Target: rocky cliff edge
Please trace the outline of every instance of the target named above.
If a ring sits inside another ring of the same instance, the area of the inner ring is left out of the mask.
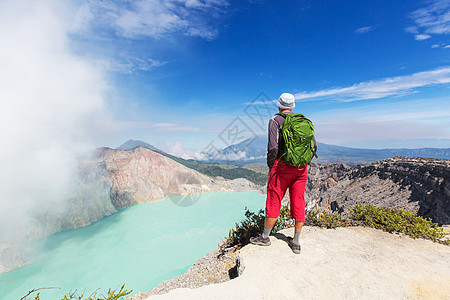
[[[326,229],[305,226],[301,236],[302,251],[300,255],[293,254],[286,242],[287,236],[292,236],[292,228],[283,230],[270,237],[272,244],[267,247],[248,245],[241,249],[239,255],[240,266],[239,270],[240,276],[224,283],[207,285],[196,289],[182,288],[171,290],[166,294],[149,296],[137,295],[130,299],[163,299],[449,299],[450,289],[448,282],[450,275],[450,247],[420,239],[415,240],[408,237],[400,236],[369,228],[357,227]]]

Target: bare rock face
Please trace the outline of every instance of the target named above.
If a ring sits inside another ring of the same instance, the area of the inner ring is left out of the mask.
[[[331,188],[344,177],[351,168],[345,164],[325,164],[327,165],[315,164],[314,163],[309,166],[308,175],[308,181],[305,189],[305,193],[306,209],[308,210],[312,209],[318,205],[320,197],[322,194]]]
[[[19,267],[25,266],[31,264],[28,260],[27,255],[22,251],[16,247],[11,247],[11,245],[4,244],[0,246],[0,273],[8,272],[15,269]]]
[[[378,206],[384,206],[394,208],[398,207],[415,211],[421,216],[429,218],[441,225],[450,223],[450,160],[446,160],[419,158],[393,157],[365,166],[359,165],[350,169],[347,174],[331,187],[320,194],[318,201],[319,206],[348,214],[348,208],[356,204],[362,204],[366,203]]]
[[[340,164],[323,164],[311,163],[308,168],[308,180],[305,189],[305,197],[306,209],[307,211],[315,208],[319,206],[320,196],[326,191],[336,184],[340,180],[344,177],[351,168],[347,165],[342,163]],[[285,195],[282,200],[282,203],[288,203],[289,199],[289,190],[287,190]],[[265,194],[267,193],[267,184],[259,189],[260,191]]]
[[[143,147],[138,147],[131,150],[118,150],[106,149],[102,152],[104,167],[112,181],[111,192],[111,201],[116,209],[127,207],[134,204],[162,200],[168,196],[189,194],[206,192],[227,191],[258,191],[258,186],[247,180],[242,178],[231,180],[226,180],[219,177],[213,178],[186,167],[167,157]]]

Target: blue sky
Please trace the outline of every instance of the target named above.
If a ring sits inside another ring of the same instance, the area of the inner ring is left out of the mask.
[[[11,27],[21,16],[34,20],[30,27],[19,25],[25,36],[34,41],[27,46],[30,52],[40,44],[39,51],[34,51],[40,70],[45,69],[36,81],[54,77],[51,72],[54,62],[47,55],[66,56],[57,66],[76,66],[95,78],[79,77],[79,84],[67,82],[67,88],[84,96],[75,98],[72,91],[65,97],[55,97],[55,102],[63,107],[70,102],[82,103],[78,105],[69,104],[72,110],[54,111],[54,115],[61,116],[61,125],[70,131],[71,140],[89,135],[90,145],[116,147],[128,139],[140,139],[174,154],[189,158],[212,143],[220,149],[235,140],[229,138],[230,128],[242,132],[240,139],[265,133],[265,124],[252,117],[252,110],[264,111],[258,117],[268,116],[276,111],[272,101],[283,92],[293,93],[297,99],[295,112],[305,113],[316,125],[316,137],[320,142],[348,146],[377,148],[396,147],[450,147],[450,0],[412,1],[325,1],[321,0],[281,1],[184,0],[96,1],[92,0],[67,2],[45,0],[29,6],[25,1],[11,1],[3,3],[3,10],[16,17],[2,24]],[[26,47],[14,37],[10,41],[12,50]],[[83,90],[86,81],[92,84],[91,90]],[[37,35],[32,33],[36,26],[41,29]],[[55,105],[51,102],[43,101],[43,105]]]

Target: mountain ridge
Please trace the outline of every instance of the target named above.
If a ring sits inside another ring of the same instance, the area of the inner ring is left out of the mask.
[[[318,141],[318,158],[313,160],[313,162],[323,164],[334,163],[344,163],[349,165],[366,164],[397,156],[433,158],[436,159],[450,159],[450,148],[432,148],[428,147],[422,148],[396,148],[374,149],[357,148],[327,144]],[[115,149],[128,150],[138,146],[142,146],[154,151],[158,152],[192,168],[194,162],[204,163],[231,164],[239,166],[255,163],[266,163],[267,140],[267,136],[257,136],[232,145],[227,146],[219,151],[218,155],[214,155],[204,152],[200,153],[206,158],[202,160],[188,159],[183,159],[167,153],[143,141],[137,140],[130,140]],[[220,159],[215,158],[220,156]]]
[[[450,148],[415,148],[411,149],[407,148],[366,149],[332,145],[317,141],[318,149],[317,153],[319,157],[312,162],[325,164],[330,163],[344,163],[350,165],[365,164],[369,164],[373,162],[396,156],[419,157],[441,159],[450,159]],[[221,153],[229,158],[229,161],[238,164],[265,163],[266,158],[267,140],[267,136],[258,136],[258,137],[245,140],[239,143],[231,145],[223,149]],[[232,159],[239,156],[239,159]]]
[[[135,148],[140,146],[144,147],[153,151],[159,152],[163,152],[163,151],[152,145],[148,143],[141,140],[135,140],[132,139],[128,140],[115,149],[116,150],[131,150]]]

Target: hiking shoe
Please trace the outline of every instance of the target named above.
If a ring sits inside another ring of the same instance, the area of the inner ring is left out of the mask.
[[[271,245],[271,242],[269,237],[265,238],[263,238],[261,234],[256,237],[251,237],[250,240],[251,243],[256,245],[263,246],[267,246]]]
[[[295,254],[300,254],[301,250],[301,246],[293,243],[293,239],[292,237],[288,237],[287,239],[289,247],[290,247]]]

